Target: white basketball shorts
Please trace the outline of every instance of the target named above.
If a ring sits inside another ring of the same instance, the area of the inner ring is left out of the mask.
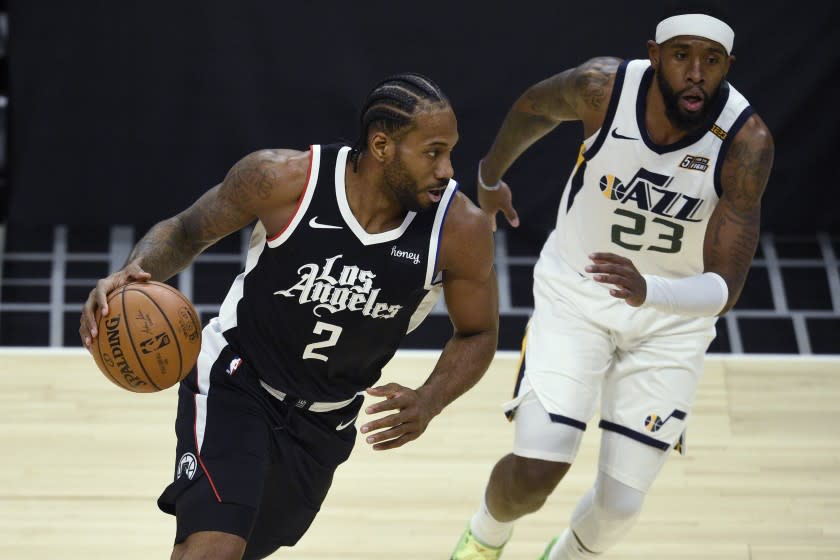
[[[526,333],[524,358],[513,400],[505,405],[508,412],[514,411],[529,391],[533,391],[552,421],[583,431],[600,405],[600,427],[647,446],[666,451],[674,447],[683,434],[702,371],[705,352],[715,335],[715,318],[697,318],[674,315],[647,308],[635,308],[610,295],[605,287],[565,266],[543,266],[542,259],[535,269],[534,293],[535,308]],[[542,451],[534,450],[536,458],[562,457],[563,453],[553,447],[549,436]],[[527,447],[534,448],[532,438]]]

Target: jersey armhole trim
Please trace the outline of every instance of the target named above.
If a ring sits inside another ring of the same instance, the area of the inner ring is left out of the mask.
[[[284,228],[278,233],[267,239],[267,244],[272,248],[280,246],[289,238],[301,221],[307,210],[313,196],[319,173],[320,159],[320,145],[310,145],[310,163],[305,184],[304,191],[299,198],[297,206],[291,218]]]
[[[734,138],[743,126],[747,120],[751,117],[754,112],[752,106],[747,106],[737,118],[727,132],[726,137],[722,142],[715,165],[714,176],[714,187],[719,199],[723,196],[723,189],[721,180],[722,168],[732,142]]]
[[[443,234],[443,228],[445,224],[445,220],[452,202],[456,194],[459,190],[459,186],[457,182],[450,179],[449,184],[437,209],[430,240],[424,289],[430,290],[434,288],[436,284],[440,284],[441,279],[437,278],[435,273],[439,256],[440,245]]]
[[[616,72],[615,79],[608,106],[601,128],[592,146],[583,153],[584,159],[588,160],[595,156],[605,141],[613,122],[617,109],[624,83],[627,67],[630,62],[629,59],[623,61]]]

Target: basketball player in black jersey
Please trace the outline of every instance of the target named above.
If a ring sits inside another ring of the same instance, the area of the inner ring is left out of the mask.
[[[124,268],[99,281],[84,306],[79,333],[86,348],[97,334],[94,313],[108,313],[106,294],[129,281],[168,280],[219,239],[256,221],[245,269],[234,281],[218,315],[205,327],[197,367],[179,386],[175,477],[158,500],[159,507],[178,519],[172,559],[208,558],[219,559],[263,558],[282,546],[293,546],[309,527],[326,495],[336,467],[349,457],[357,433],[354,423],[366,393],[382,399],[367,407],[367,414],[388,413],[359,428],[376,450],[395,449],[419,437],[443,408],[476,383],[488,367],[497,345],[498,314],[491,220],[456,189],[450,155],[458,139],[456,120],[450,103],[435,83],[419,74],[399,74],[376,85],[362,110],[360,137],[355,146],[311,146],[309,150],[265,150],[252,153],[234,165],[221,184],[209,190],[185,211],[152,227],[134,248]],[[418,325],[442,290],[454,330],[429,378],[416,390],[394,383],[374,386],[407,331]]]

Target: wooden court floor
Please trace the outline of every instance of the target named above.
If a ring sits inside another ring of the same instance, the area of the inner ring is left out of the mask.
[[[688,456],[673,456],[649,495],[641,519],[629,536],[604,559],[840,560],[840,359],[709,357],[688,432]],[[168,559],[174,530],[174,519],[156,510],[155,499],[170,478],[173,466],[176,389],[152,395],[134,395],[110,385],[83,351],[0,351],[0,559]],[[276,558],[377,560],[384,559],[446,559],[476,506],[493,462],[511,447],[512,429],[499,410],[511,391],[517,357],[501,353],[482,381],[435,420],[422,438],[396,451],[373,452],[360,441],[349,461],[338,470],[332,491],[312,527],[295,549],[281,549]],[[564,527],[577,499],[593,481],[597,457],[598,429],[589,427],[578,461],[543,510],[518,522],[504,559],[537,559],[547,541]],[[384,378],[416,386],[430,371],[434,355],[402,353],[387,368]]]

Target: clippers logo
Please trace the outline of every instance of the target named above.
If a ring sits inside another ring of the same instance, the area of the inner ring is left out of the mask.
[[[197,461],[195,455],[189,452],[187,452],[180,457],[176,471],[176,480],[185,475],[188,479],[192,480],[195,475],[197,468]]]
[[[623,205],[634,206],[640,210],[677,220],[692,222],[700,222],[703,218],[693,218],[699,209],[705,205],[705,200],[686,195],[668,188],[675,177],[647,171],[642,167],[626,185],[617,177],[613,175],[603,175],[599,181],[599,187],[605,197]]]
[[[151,338],[144,340],[140,342],[140,346],[142,354],[150,354],[157,351],[170,344],[170,337],[165,333],[160,333]]]
[[[365,316],[378,319],[387,319],[394,318],[403,305],[394,305],[376,301],[381,290],[373,287],[373,279],[377,276],[371,271],[361,269],[354,265],[343,265],[340,272],[333,272],[336,262],[344,256],[337,255],[327,259],[323,267],[313,263],[302,265],[297,271],[300,276],[299,281],[290,288],[273,292],[277,295],[297,299],[299,304],[316,303],[313,309],[313,314],[320,319],[323,311],[332,314],[346,310],[358,312]]]
[[[688,155],[680,164],[680,167],[686,169],[699,171],[704,172],[708,169],[709,159],[705,157]]]
[[[664,419],[660,416],[656,414],[651,414],[646,417],[644,421],[644,427],[646,431],[654,433],[659,431],[671,418],[675,418],[679,420],[684,420],[688,414],[678,409],[674,409],[670,415]]]
[[[396,257],[403,259],[406,259],[414,264],[419,264],[421,261],[419,252],[411,252],[399,249],[395,246],[392,246],[391,251],[391,256]]]

